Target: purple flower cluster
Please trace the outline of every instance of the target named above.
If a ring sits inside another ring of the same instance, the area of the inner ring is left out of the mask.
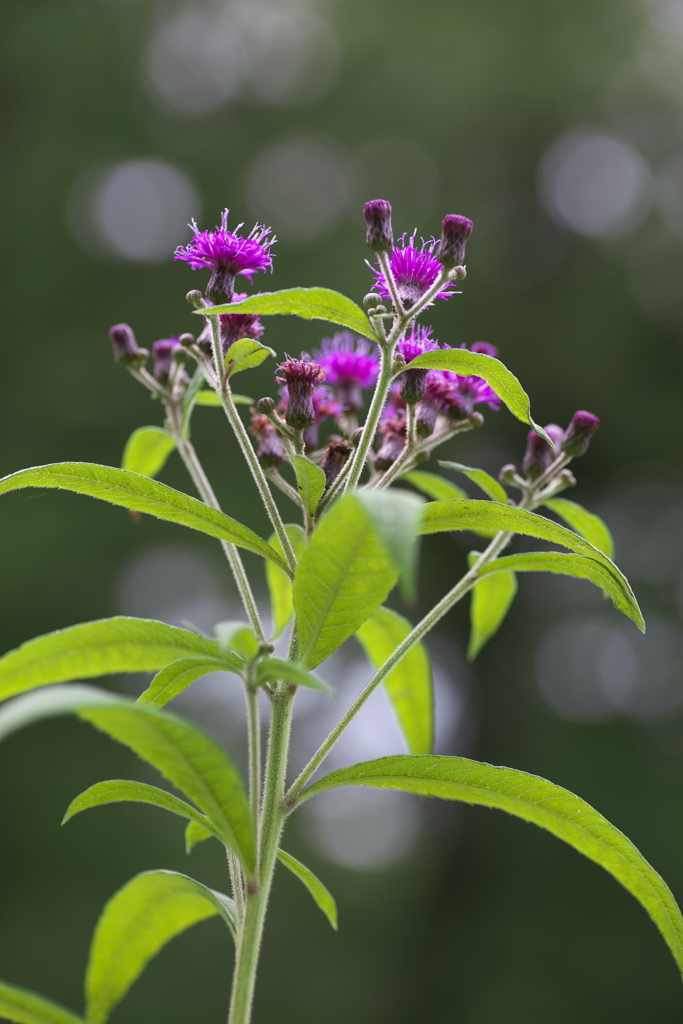
[[[314,349],[312,354],[314,358],[326,371],[326,381],[336,388],[339,401],[345,411],[360,411],[363,407],[361,390],[372,386],[376,381],[379,371],[379,362],[373,345],[365,339],[358,337],[347,331],[342,331],[329,338],[322,339],[320,349]]]
[[[221,327],[221,342],[224,355],[233,343],[246,337],[259,340],[265,331],[258,314],[246,313],[234,313],[232,314],[221,314],[219,318]],[[235,293],[231,302],[239,303],[248,297],[247,293]]]
[[[393,248],[389,256],[390,267],[395,281],[398,294],[405,308],[410,308],[430,289],[443,269],[441,264],[433,253],[438,243],[436,239],[422,240],[420,246],[416,246],[416,232],[407,240],[404,234],[400,240],[400,245]],[[387,282],[379,262],[377,268],[369,266],[375,276],[374,288],[385,299],[391,298]],[[454,283],[447,282],[438,293],[437,298],[447,299],[456,291]]]
[[[222,212],[220,226],[212,230],[200,231],[194,220],[190,225],[195,233],[186,247],[180,246],[175,250],[174,259],[187,262],[192,269],[208,268],[213,272],[206,293],[213,302],[230,302],[233,296],[235,276],[244,275],[252,282],[254,273],[273,269],[270,248],[276,240],[269,229],[257,223],[247,236],[239,234],[243,224],[239,224],[233,232],[228,229],[229,210]]]

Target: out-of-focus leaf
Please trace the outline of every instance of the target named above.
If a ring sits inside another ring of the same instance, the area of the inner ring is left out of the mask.
[[[410,752],[414,754],[432,753],[434,736],[433,709],[433,695],[431,669],[426,649],[422,643],[417,643],[403,658],[384,680],[384,684]],[[355,633],[375,670],[382,665],[411,631],[412,627],[409,621],[388,608],[379,607]]]
[[[614,551],[613,539],[610,530],[600,517],[590,512],[578,504],[563,498],[547,499],[544,504],[558,515],[574,530],[586,539],[596,548],[612,559]]]
[[[195,400],[195,405],[214,407],[221,407],[222,403],[220,397],[216,392],[209,390],[203,390],[198,393]],[[249,405],[254,404],[254,400],[248,396],[232,393],[232,399],[237,404],[244,404]]]
[[[251,627],[242,621],[232,620],[226,620],[216,624],[214,630],[217,640],[225,647],[230,648],[247,661],[251,661],[257,657],[260,650],[259,643]]]
[[[469,660],[474,660],[487,641],[495,635],[505,618],[517,591],[517,582],[514,573],[499,571],[478,581],[473,588],[470,609],[471,628],[467,655]],[[472,552],[468,558],[471,567],[479,557],[479,552]]]
[[[185,845],[186,853],[189,855],[194,847],[204,841],[213,837],[214,833],[207,828],[195,821],[190,821],[186,827],[185,832]]]
[[[156,477],[165,464],[169,455],[175,447],[175,442],[171,434],[165,429],[154,426],[136,428],[129,438],[125,447],[122,460],[122,468],[151,478]]]
[[[59,463],[22,470],[0,479],[0,494],[27,487],[57,488],[88,495],[135,511],[144,512],[164,520],[177,523],[244,548],[271,560],[287,570],[286,564],[270,545],[248,528],[201,501],[147,477],[121,469],[87,463]]]
[[[172,871],[158,870],[141,873],[130,880],[108,901],[98,921],[92,941],[85,982],[87,1018],[90,1024],[103,1024],[151,960],[170,940],[198,922],[217,915],[221,916],[235,937],[235,914],[233,901],[226,896],[214,892],[188,876]]]
[[[326,479],[324,471],[304,456],[298,455],[292,459],[297,479],[297,489],[309,516],[313,516],[326,486]]]
[[[273,617],[273,635],[276,639],[288,624],[293,614],[292,582],[289,576],[275,565],[272,561],[267,561],[266,566],[266,578],[270,594]],[[301,555],[307,544],[305,532],[299,524],[286,524],[285,528],[297,560],[300,559]],[[269,542],[282,558],[283,552],[279,539],[274,533]]]
[[[81,624],[35,638],[0,658],[0,701],[43,685],[125,672],[144,672],[155,671],[181,659],[198,657],[205,660],[219,659],[225,669],[240,672],[242,661],[216,642],[189,631],[154,620],[119,616]]]
[[[24,989],[0,981],[0,1016],[3,1020],[10,1021],[14,1024],[85,1024],[82,1018],[55,1003]]]
[[[449,499],[464,499],[468,498],[467,493],[451,482],[436,474],[422,471],[411,471],[402,475],[401,479],[409,482],[417,489],[429,497],[436,500]]]
[[[243,313],[255,313],[259,315],[294,315],[308,320],[317,319],[333,323],[350,329],[359,334],[376,342],[377,338],[364,311],[351,300],[336,291],[318,287],[310,288],[293,288],[271,293],[263,293],[251,296],[241,302],[201,309],[197,311],[201,316],[236,312]]]
[[[478,486],[492,500],[504,504],[508,504],[508,496],[502,485],[489,474],[483,470],[465,466],[455,462],[447,461],[439,461],[439,465],[448,469],[463,473],[467,478]]]
[[[339,786],[358,785],[397,790],[497,808],[544,828],[604,868],[640,902],[657,926],[683,973],[683,917],[668,886],[624,834],[586,802],[572,793],[540,777],[516,770],[451,756],[428,756],[416,757],[404,755],[389,757],[363,763],[335,772],[313,784],[298,801]]]
[[[280,849],[277,854],[278,860],[294,874],[304,885],[321,911],[326,917],[334,930],[338,931],[338,919],[336,902],[333,896],[314,873],[294,857]]]
[[[302,686],[320,691],[332,696],[333,691],[328,685],[308,671],[301,665],[275,658],[269,658],[259,664],[256,677],[256,685],[261,686],[268,682],[284,681],[298,686]]]
[[[425,503],[412,492],[400,489],[368,491],[362,488],[356,495],[373,519],[380,535],[398,569],[402,593],[407,601],[415,598],[418,554],[418,541]]]
[[[268,356],[276,357],[275,351],[254,339],[248,338],[242,338],[231,345],[227,352],[225,359],[225,368],[229,378],[239,372],[259,366]]]

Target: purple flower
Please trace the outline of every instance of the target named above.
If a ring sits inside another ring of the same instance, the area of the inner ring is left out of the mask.
[[[139,348],[132,328],[126,324],[117,324],[110,329],[109,334],[116,360],[128,365],[133,365],[142,361],[149,355],[148,351]]]
[[[320,468],[324,471],[326,479],[326,487],[330,487],[334,482],[338,476],[341,470],[350,457],[353,451],[353,447],[351,443],[345,439],[337,435],[333,435],[328,439],[328,443],[320,462]]]
[[[453,385],[466,416],[470,416],[475,405],[483,403],[488,404],[490,408],[498,410],[501,399],[483,378],[476,376],[463,376],[450,371],[434,371],[441,374],[442,378]],[[496,348],[484,342],[477,342],[472,347],[472,351],[488,355],[498,354]],[[467,348],[463,344],[461,348]]]
[[[397,349],[405,359],[408,368],[402,373],[401,388],[401,397],[411,405],[424,399],[428,369],[410,369],[410,363],[421,354],[441,348],[439,343],[431,338],[432,328],[413,325],[410,335],[398,342]]]
[[[399,296],[406,308],[410,308],[430,288],[442,271],[442,266],[434,255],[434,249],[437,243],[435,239],[422,240],[419,248],[415,245],[416,233],[413,234],[407,243],[405,234],[400,240],[401,247],[394,247],[389,257],[391,268]],[[376,278],[373,286],[386,300],[391,298],[384,275],[380,267],[370,267]],[[447,299],[455,292],[455,285],[447,281],[436,297]]]
[[[264,332],[264,328],[257,314],[247,313],[220,314],[222,354],[226,354],[228,349],[233,343],[246,337],[260,339]],[[248,297],[246,293],[235,293],[232,299],[233,304],[240,302]]]
[[[288,359],[277,368],[281,375],[275,378],[277,382],[287,386],[287,406],[285,412],[285,418],[288,424],[297,429],[311,428],[315,421],[315,411],[313,401],[314,388],[325,379],[325,371],[320,364],[309,359],[303,359]]]
[[[237,275],[245,275],[251,283],[254,273],[272,269],[272,258],[269,249],[276,240],[271,234],[271,229],[257,224],[247,236],[239,235],[241,224],[233,231],[228,230],[228,211],[224,210],[221,216],[221,225],[213,230],[200,232],[195,221],[190,224],[195,233],[189,244],[176,249],[173,259],[186,261],[192,269],[211,268],[212,274],[206,293],[212,302],[229,302],[233,298],[234,280]]]
[[[533,430],[528,432],[526,450],[522,464],[522,468],[530,480],[536,479],[546,471],[559,454],[564,438],[564,431],[556,424],[547,424],[544,429],[556,446],[555,450],[541,437]]]
[[[321,339],[321,349],[313,349],[313,357],[325,369],[327,382],[337,388],[339,399],[345,409],[356,412],[363,408],[361,389],[372,386],[376,381],[379,371],[379,363],[372,344],[348,331],[342,331],[329,338]]]
[[[364,206],[364,216],[367,224],[366,241],[367,246],[375,251],[389,251],[393,248],[392,211],[391,204],[385,200],[378,199],[367,202]]]
[[[592,435],[599,428],[600,422],[599,418],[590,412],[583,410],[578,410],[573,416],[567,429],[562,446],[562,451],[567,455],[573,458],[583,455],[588,449]]]

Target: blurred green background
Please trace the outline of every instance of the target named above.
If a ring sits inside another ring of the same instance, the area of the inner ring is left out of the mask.
[[[650,626],[644,639],[585,583],[525,578],[509,620],[474,666],[466,666],[467,608],[456,608],[433,641],[442,722],[438,749],[539,773],[581,794],[631,837],[679,895],[683,894],[683,520],[679,412],[683,314],[683,8],[678,0],[479,0],[370,0],[34,0],[2,4],[3,395],[2,472],[69,458],[118,464],[127,435],[139,424],[161,422],[160,408],[113,362],[106,330],[118,320],[133,324],[141,344],[196,328],[184,292],[206,281],[169,258],[192,216],[209,228],[229,205],[232,221],[272,223],[279,237],[274,274],[256,287],[323,284],[360,299],[369,288],[361,204],[380,195],[393,201],[395,230],[436,234],[444,212],[466,213],[475,223],[461,296],[433,311],[432,321],[442,342],[491,341],[529,391],[536,420],[566,424],[576,408],[587,408],[603,419],[588,456],[578,464],[575,499],[605,514]],[[548,835],[503,815],[369,794],[373,800],[329,801],[293,823],[286,847],[317,870],[339,899],[341,931],[334,935],[294,879],[278,876],[254,1022],[382,1024],[679,1020],[683,995],[674,963],[646,914],[611,878]],[[80,724],[58,719],[18,734],[0,748],[0,977],[78,1008],[90,934],[102,904],[132,873],[159,866],[187,871],[220,889],[227,885],[221,854],[209,844],[184,857],[181,825],[150,809],[117,807],[58,825],[72,796],[101,777],[148,777],[124,750]],[[235,612],[233,587],[216,545],[155,521],[133,522],[123,511],[68,495],[24,492],[2,499],[3,651],[41,632],[121,612],[208,625]],[[223,1020],[230,974],[229,940],[215,920],[186,933],[162,952],[111,1019],[131,1023]],[[198,409],[194,437],[226,510],[263,533],[267,527],[219,410]],[[493,471],[523,455],[524,427],[502,411],[445,454]],[[211,676],[180,706],[239,750],[239,708],[226,681]],[[465,562],[466,543],[433,537],[424,546],[419,612],[446,589]],[[400,750],[393,724],[377,701],[340,755],[349,760]],[[321,326],[275,318],[264,339],[281,354],[317,344]],[[343,706],[365,672],[354,651],[332,668]],[[299,742],[309,751],[323,733],[323,711],[304,701]],[[255,397],[272,390],[271,366],[240,385]],[[190,491],[180,465],[171,460],[162,479]],[[143,680],[110,682],[138,693]]]

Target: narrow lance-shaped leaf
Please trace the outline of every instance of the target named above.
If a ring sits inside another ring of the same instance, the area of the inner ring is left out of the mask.
[[[169,712],[137,705],[128,699],[90,687],[73,685],[43,690],[17,698],[0,709],[0,739],[35,721],[71,712],[131,749],[154,767],[190,798],[207,817],[226,845],[230,846],[241,861],[248,875],[252,874],[255,862],[254,830],[247,796],[237,769],[220,746],[199,728]]]
[[[217,671],[236,670],[230,669],[224,660],[214,659],[203,657],[192,657],[178,660],[163,668],[154,678],[147,689],[138,697],[138,704],[158,708],[162,708],[201,677]]]
[[[153,478],[158,474],[165,464],[169,455],[175,447],[175,442],[172,435],[165,429],[154,426],[136,428],[129,438],[123,453],[122,464],[122,469]]]
[[[452,756],[394,756],[359,764],[333,773],[317,782],[298,801],[343,785],[358,785],[398,790],[496,808],[544,828],[601,866],[620,882],[643,906],[659,929],[683,973],[683,918],[669,887],[625,835],[587,803],[569,791],[535,775]]]
[[[85,1024],[82,1018],[53,1002],[24,989],[0,981],[0,1018],[18,1024]]]
[[[364,492],[344,496],[335,503],[320,521],[300,559],[295,576],[293,592],[299,635],[299,657],[306,667],[313,668],[324,660],[358,629],[386,597],[398,579],[401,569],[411,564],[419,504],[407,504],[411,496],[405,493],[389,491],[381,493],[382,502]]]
[[[563,498],[547,499],[544,504],[558,515],[572,528],[608,557],[613,558],[614,546],[610,530],[600,517],[584,508],[579,504]]]
[[[151,960],[168,942],[194,924],[217,915],[221,916],[234,936],[234,905],[228,897],[214,892],[188,876],[176,872],[160,870],[145,872],[132,878],[106,904],[97,924],[92,941],[85,982],[87,1018],[90,1024],[103,1024]]]
[[[505,618],[517,591],[517,582],[514,573],[501,571],[485,576],[476,583],[472,591],[470,610],[471,629],[467,655],[469,660],[474,660],[486,642],[495,635]],[[480,552],[472,552],[469,557],[470,568],[479,557]]]
[[[583,555],[554,552],[534,552],[503,557],[490,562],[479,570],[480,575],[485,577],[491,573],[507,572],[544,571],[587,579],[603,590],[612,600],[617,609],[636,621],[630,596],[606,567],[593,559]]]
[[[195,404],[200,406],[221,407],[222,403],[220,397],[216,392],[208,390],[204,390],[199,392],[195,399]],[[249,405],[254,404],[254,399],[248,396],[233,393],[232,398],[235,403]]]
[[[197,824],[220,840],[221,836],[213,828],[208,818],[189,804],[170,793],[157,787],[131,780],[107,780],[90,787],[77,796],[70,804],[61,823],[66,824],[71,818],[85,810],[120,802],[142,803],[166,810]]]
[[[60,463],[23,470],[0,479],[0,494],[27,487],[57,488],[88,495],[130,509],[152,515],[163,520],[177,523],[244,548],[273,561],[287,571],[286,563],[276,551],[253,531],[205,503],[147,477],[121,469],[87,463]]]
[[[541,427],[531,419],[529,398],[516,377],[497,359],[491,356],[472,352],[466,349],[455,348],[435,350],[421,354],[411,361],[410,368],[448,370],[464,376],[477,376],[483,378],[492,388],[516,418],[529,425],[552,445],[552,441]]]
[[[478,486],[492,500],[504,504],[508,504],[508,496],[502,485],[484,470],[465,466],[456,462],[446,461],[439,461],[439,465],[445,468],[464,473],[467,478]]]
[[[389,697],[410,752],[414,754],[432,753],[434,736],[432,676],[428,655],[423,644],[419,642],[407,653],[385,679],[383,684]],[[412,627],[409,621],[388,608],[379,607],[355,633],[375,670],[382,665],[411,631]]]
[[[296,663],[274,658],[263,660],[259,665],[256,674],[256,685],[261,686],[268,682],[284,681],[297,686],[302,686],[320,691],[328,695],[332,695],[333,691],[328,685],[308,671],[302,666]]]
[[[35,638],[0,658],[0,700],[49,684],[125,672],[144,672],[155,671],[186,657],[220,661],[224,670],[240,672],[243,661],[214,641],[189,631],[154,620],[118,616],[81,624]]]
[[[280,849],[277,855],[279,861],[286,867],[299,879],[309,892],[318,907],[326,917],[334,930],[338,931],[338,918],[336,902],[333,896],[316,875],[294,857]]]
[[[531,536],[564,546],[580,554],[584,554],[605,566],[623,591],[624,599],[622,610],[644,631],[644,624],[641,612],[628,582],[621,572],[607,556],[577,534],[542,516],[525,510],[492,502],[472,500],[466,501],[451,500],[428,503],[425,510],[422,532],[426,534],[444,531],[485,528]]]
[[[364,311],[340,292],[318,287],[311,288],[293,288],[271,293],[263,293],[251,296],[241,302],[207,308],[197,311],[202,316],[229,313],[255,313],[261,316],[268,315],[294,315],[308,320],[317,319],[333,323],[350,329],[359,334],[376,342],[377,338]]]
[[[417,489],[429,497],[436,500],[451,499],[466,499],[468,496],[466,492],[451,482],[438,475],[423,471],[411,471],[402,475],[401,479],[410,483]]]
[[[304,456],[298,455],[292,459],[297,479],[297,488],[309,517],[313,516],[326,486],[326,479],[324,471]]]
[[[275,565],[272,561],[267,561],[266,566],[266,578],[270,594],[273,617],[273,637],[277,639],[292,618],[293,610],[292,582],[289,576]],[[286,524],[285,528],[298,562],[307,543],[305,532],[299,524]],[[274,533],[269,542],[281,557],[283,553],[279,539]]]

